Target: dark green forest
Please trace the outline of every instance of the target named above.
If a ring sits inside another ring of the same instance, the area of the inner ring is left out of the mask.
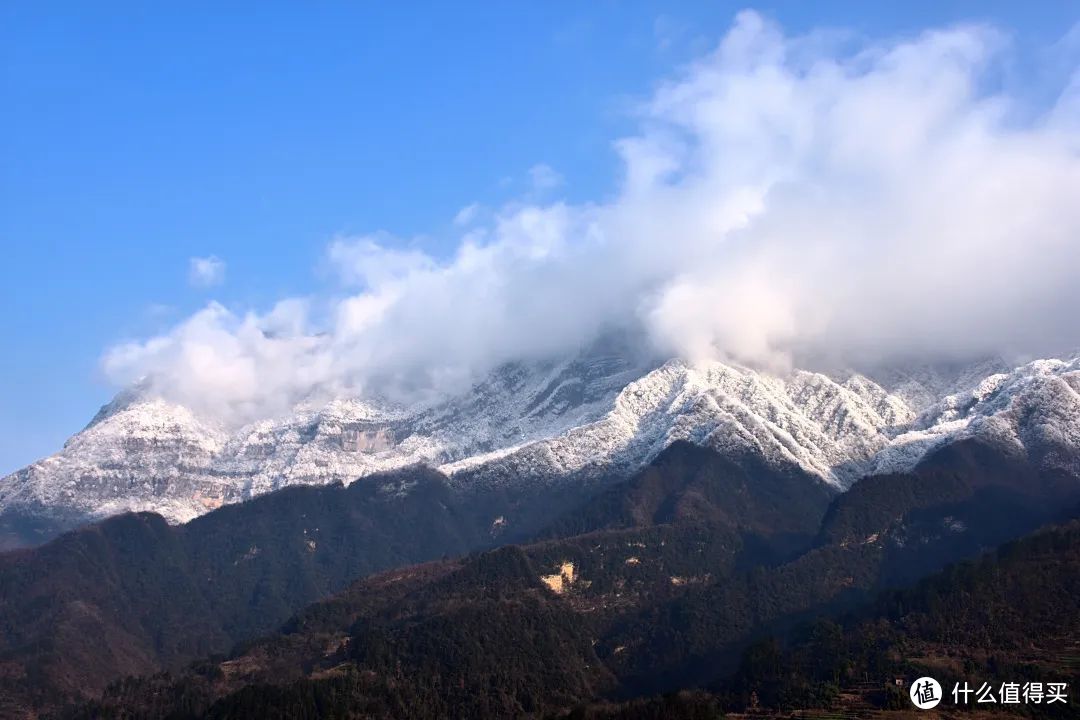
[[[1076,676],[1080,569],[1079,483],[1045,477],[974,442],[948,447],[911,474],[865,479],[839,497],[799,473],[729,460],[695,446],[678,442],[640,473],[579,501],[550,522],[537,524],[513,545],[489,532],[488,511],[454,502],[440,476],[416,468],[410,495],[380,493],[375,484],[286,491],[172,529],[154,515],[128,515],[65,536],[40,549],[1,556],[3,638],[0,709],[14,717],[140,718],[580,717],[584,718],[717,717],[726,712],[782,713],[807,708],[908,708],[895,678],[913,679],[931,668],[939,679]]]
[[[887,685],[892,678],[912,679],[931,671],[946,686],[965,677],[998,682],[1019,677],[1066,681],[1077,678],[1080,617],[1080,520],[1042,530],[973,561],[953,565],[906,590],[882,592],[855,611],[805,620],[777,634],[766,634],[746,644],[733,671],[704,679],[693,692],[670,691],[637,700],[598,702],[635,690],[593,651],[599,626],[566,607],[559,597],[537,585],[528,553],[515,547],[498,550],[447,568],[427,568],[420,578],[404,577],[407,593],[390,592],[383,605],[369,602],[347,628],[333,632],[326,616],[312,617],[276,638],[260,641],[232,660],[195,666],[184,676],[122,681],[110,687],[103,700],[72,712],[65,717],[284,718],[437,717],[580,717],[585,718],[718,717],[725,711],[828,708],[856,687],[869,702],[883,710],[906,707],[906,695]],[[262,679],[228,691],[237,661],[269,664],[247,670]],[[287,683],[266,682],[284,656],[289,667],[309,666],[303,675]],[[710,625],[694,622],[686,641],[702,647],[712,642]],[[1038,717],[1075,717],[1075,706],[1040,707]],[[337,653],[321,654],[327,637],[342,643]],[[349,592],[372,591],[377,588],[366,585]]]

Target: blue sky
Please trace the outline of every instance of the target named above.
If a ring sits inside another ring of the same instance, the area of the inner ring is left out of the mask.
[[[278,298],[307,294],[317,287],[327,243],[335,236],[387,229],[402,237],[421,236],[426,250],[438,256],[458,209],[476,201],[492,206],[529,190],[529,168],[546,163],[565,180],[559,192],[573,202],[601,200],[611,192],[618,166],[610,145],[629,125],[628,106],[676,67],[710,48],[724,32],[741,3],[634,2],[438,3],[290,3],[210,4],[5,2],[0,10],[0,233],[4,254],[0,320],[0,474],[57,450],[115,392],[100,377],[101,352],[116,342],[157,332],[214,299],[234,308],[265,308]],[[795,34],[819,26],[841,26],[871,35],[905,34],[963,20],[987,20],[1012,33],[1018,45],[1040,47],[1052,42],[1079,19],[1075,2],[770,3],[756,7]],[[189,259],[214,255],[226,262],[224,283],[205,288],[189,281]]]

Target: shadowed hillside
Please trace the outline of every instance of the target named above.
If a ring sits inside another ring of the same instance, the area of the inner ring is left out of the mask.
[[[230,651],[235,643],[273,630],[299,609],[370,573],[446,556],[460,555],[534,533],[537,524],[580,499],[581,490],[531,488],[528,494],[491,491],[476,495],[451,492],[441,474],[420,467],[342,486],[289,488],[245,503],[228,506],[181,526],[169,526],[161,517],[146,513],[120,516],[66,535],[40,548],[0,555],[0,621],[5,629],[0,647],[0,693],[12,707],[44,707],[95,694],[116,677],[179,667],[199,656]],[[756,477],[710,453],[679,442],[656,459],[658,470],[645,470],[648,479],[679,488],[687,467],[723,487],[728,483],[750,490],[750,506],[757,507],[757,493],[780,494],[786,477],[763,471]],[[708,560],[727,569],[744,546],[737,536],[746,524],[719,511],[729,498],[714,493],[697,505],[709,522],[709,532],[689,526],[650,523],[642,537],[662,538],[689,532],[702,541]],[[814,491],[815,502],[792,506],[782,526],[815,527],[825,507],[823,491]],[[674,542],[665,556],[681,574],[691,575],[698,556],[682,557],[682,545]],[[565,547],[590,572],[597,561],[587,539]],[[667,570],[643,565],[630,586],[655,585]],[[598,570],[593,593],[611,590]],[[492,522],[496,517],[509,518],[509,529]],[[640,487],[647,481],[634,478],[627,487]]]
[[[860,702],[885,709],[900,702],[882,690],[888,673],[913,673],[921,652],[932,665],[938,657],[969,653],[958,667],[991,670],[989,656],[1016,651],[1018,635],[985,634],[981,624],[1021,613],[1030,621],[1017,632],[1031,634],[1030,648],[1049,662],[1043,669],[1064,672],[1071,633],[1048,619],[1075,615],[1076,554],[1079,541],[1075,524],[1036,535],[972,565],[949,570],[906,593],[887,590],[914,560],[919,568],[939,568],[996,537],[1006,541],[1034,516],[1001,525],[999,513],[983,513],[993,489],[1008,488],[1016,476],[967,477],[971,464],[955,462],[950,453],[921,476],[896,476],[897,493],[877,493],[875,480],[861,494],[834,501],[813,546],[790,560],[758,555],[760,540],[710,513],[674,522],[603,529],[384,573],[356,583],[346,591],[299,613],[277,634],[244,646],[226,659],[195,664],[185,672],[122,681],[111,686],[100,701],[74,713],[73,717],[511,717],[557,715],[571,710],[591,717],[646,715],[660,707],[690,717],[747,706],[752,695],[764,708],[827,707],[859,694]],[[953,477],[963,490],[933,498],[926,478]],[[630,700],[697,687],[708,689],[708,695],[675,695],[662,702]],[[640,476],[626,483],[628,506],[639,508]],[[665,458],[666,467],[688,468],[679,448]],[[961,448],[958,456],[992,458],[983,448]],[[950,636],[944,618],[954,611],[963,621]],[[1062,512],[1046,493],[1044,518]],[[688,483],[673,482],[677,498]],[[613,496],[606,495],[600,507],[611,507]],[[875,691],[859,690],[869,678]],[[1057,572],[1056,582],[1038,580]],[[585,504],[575,518],[588,517]]]

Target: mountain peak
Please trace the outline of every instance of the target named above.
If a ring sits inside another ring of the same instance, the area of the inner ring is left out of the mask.
[[[912,468],[926,453],[957,438],[978,436],[1045,462],[1071,468],[1080,454],[1080,360],[1044,359],[1002,371],[997,361],[950,369],[917,368],[905,373],[847,373],[843,380],[798,368],[779,376],[729,362],[647,361],[611,339],[571,357],[540,362],[504,364],[463,394],[426,405],[405,406],[368,398],[344,397],[301,403],[289,414],[232,429],[137,387],[119,394],[56,454],[0,480],[0,511],[59,517],[95,518],[127,510],[154,510],[174,522],[184,522],[219,506],[294,484],[349,483],[369,475],[420,463],[442,470],[457,488],[538,483],[595,483],[631,473],[676,441],[688,441],[732,457],[752,455],[778,467],[796,467],[841,490],[865,474]],[[948,390],[928,403],[909,399],[916,382],[922,395]]]

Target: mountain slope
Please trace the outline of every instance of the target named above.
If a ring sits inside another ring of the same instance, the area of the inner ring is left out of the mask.
[[[71,438],[60,452],[0,480],[0,538],[10,546],[40,542],[54,531],[125,511],[154,511],[174,522],[184,522],[228,503],[238,502],[285,486],[349,483],[359,478],[421,463],[436,466],[505,445],[548,437],[602,416],[612,396],[647,368],[633,350],[612,341],[598,344],[570,360],[504,366],[462,396],[428,406],[404,407],[376,399],[342,398],[299,405],[289,416],[231,429],[159,398],[129,390],[105,407],[85,429]]]
[[[62,536],[43,547],[0,555],[0,662],[0,694],[22,703],[51,705],[99,688],[118,675],[178,666],[202,654],[227,651],[235,642],[271,630],[299,608],[369,573],[491,545],[486,518],[473,516],[473,508],[455,505],[442,475],[419,467],[351,487],[291,488],[213,512],[186,525],[171,526],[156,514],[125,514]],[[405,484],[411,489],[406,496],[399,491]]]
[[[228,658],[195,665],[182,674],[115,683],[100,701],[76,712],[72,717],[167,717],[291,717],[318,710],[321,717],[347,717],[360,711],[371,717],[516,717],[564,711],[581,703],[711,684],[738,670],[743,649],[763,632],[783,633],[807,618],[861,606],[896,575],[891,570],[916,558],[927,572],[988,548],[953,544],[953,536],[970,532],[996,544],[1020,532],[1016,526],[998,526],[992,515],[978,528],[956,528],[944,523],[963,501],[899,492],[889,512],[874,516],[883,499],[872,493],[852,495],[845,512],[863,520],[856,532],[877,529],[877,537],[853,542],[851,536],[831,527],[843,513],[833,509],[824,520],[820,543],[792,559],[744,568],[740,562],[747,535],[726,524],[701,524],[688,516],[670,523],[608,529],[394,571],[360,581],[342,593],[299,612],[278,634],[247,645]],[[1065,590],[1075,584],[1075,530],[1069,530],[1059,569],[1070,574],[1035,602],[1073,602]],[[936,459],[928,480],[945,467],[961,475],[973,466],[947,457]],[[995,487],[1009,480],[1004,472],[996,478],[960,477],[967,488]],[[985,584],[980,593],[1005,607],[1016,599]],[[631,508],[637,506],[641,478],[625,483]],[[763,681],[754,671],[737,678],[736,689]],[[670,478],[663,483],[678,499],[681,487],[695,484]],[[1058,511],[1060,498],[1045,496],[1045,518]],[[1023,552],[1004,572],[1017,573],[1024,568]],[[685,458],[656,467],[658,473],[685,465]],[[979,601],[959,596],[966,612],[979,608]],[[815,702],[829,694],[804,694]],[[1042,548],[1041,561],[1055,561]],[[832,656],[819,652],[824,667]]]
[[[657,367],[625,344],[601,343],[568,360],[504,366],[465,393],[427,406],[402,407],[376,399],[343,398],[298,406],[290,416],[231,430],[163,400],[133,392],[121,395],[58,453],[0,480],[0,536],[9,546],[39,542],[57,530],[127,510],[159,512],[173,523],[188,520],[218,507],[287,486],[345,482],[418,463],[441,468],[457,492],[486,492],[496,488],[533,486],[538,496],[548,488],[598,485],[628,476],[677,440],[686,440],[738,460],[754,457],[773,467],[795,467],[841,490],[865,474],[909,471],[928,453],[958,439],[976,437],[1044,466],[1075,474],[1080,464],[1080,360],[1044,360],[974,380],[988,365],[968,369],[950,386],[938,376],[915,392],[911,377],[895,378],[897,395],[865,376],[849,373],[842,379],[797,369],[781,377],[718,361],[693,365],[674,359]],[[928,402],[928,387],[962,389]],[[922,410],[917,414],[901,396],[909,397]]]
[[[835,620],[821,618],[787,635],[786,642],[768,636],[745,651],[738,671],[715,687],[729,709],[745,711],[751,704],[781,712],[796,708],[831,707],[836,717],[848,706],[895,708],[908,712],[907,688],[892,685],[894,677],[909,682],[929,674],[948,692],[956,683],[989,682],[996,698],[1003,682],[1069,682],[1069,703],[1008,706],[996,705],[995,713],[1012,711],[1032,717],[1076,717],[1072,683],[1080,669],[1077,653],[1080,643],[1074,628],[1080,627],[1080,522],[1073,520],[1005,545],[979,559],[954,565],[904,590],[886,592],[855,614]],[[867,688],[866,677],[877,681]]]
[[[817,531],[835,490],[793,465],[774,468],[756,456],[734,459],[683,441],[676,441],[631,479],[605,489],[561,517],[542,533],[543,537],[565,537],[598,531],[679,523],[692,523],[729,528],[756,538],[778,550],[809,543]]]
[[[169,526],[162,517],[147,513],[122,515],[67,534],[39,548],[0,555],[0,661],[10,672],[0,676],[0,692],[14,702],[47,705],[97,689],[116,676],[178,666],[200,655],[227,651],[234,643],[270,631],[303,606],[373,572],[489,547],[515,536],[492,524],[492,517],[514,517],[514,524],[526,530],[528,521],[512,495],[498,492],[469,497],[453,491],[446,477],[419,466],[343,486],[288,488],[217,510],[181,526]],[[622,591],[626,597],[673,574],[691,576],[706,558],[715,573],[734,566],[746,546],[757,556],[763,550],[739,538],[742,533],[785,536],[800,527],[806,540],[824,513],[829,493],[794,469],[789,475],[762,470],[749,481],[745,471],[714,452],[677,442],[635,477],[615,484],[632,504],[640,501],[633,488],[656,487],[650,494],[656,504],[673,507],[704,488],[742,488],[745,515],[728,513],[728,494],[703,492],[693,506],[700,515],[643,516],[639,530],[611,534],[600,544],[625,561],[637,551],[625,543],[669,544],[661,565],[644,564]],[[613,589],[605,580],[604,562],[589,534],[580,541],[537,547],[535,559],[551,575],[569,557],[594,578],[582,602],[606,602]],[[777,500],[793,484],[814,500],[783,509],[784,522],[771,527]],[[689,542],[696,543],[697,555],[682,558],[679,549]],[[667,523],[703,521],[676,531]],[[597,517],[588,502],[578,517]]]

